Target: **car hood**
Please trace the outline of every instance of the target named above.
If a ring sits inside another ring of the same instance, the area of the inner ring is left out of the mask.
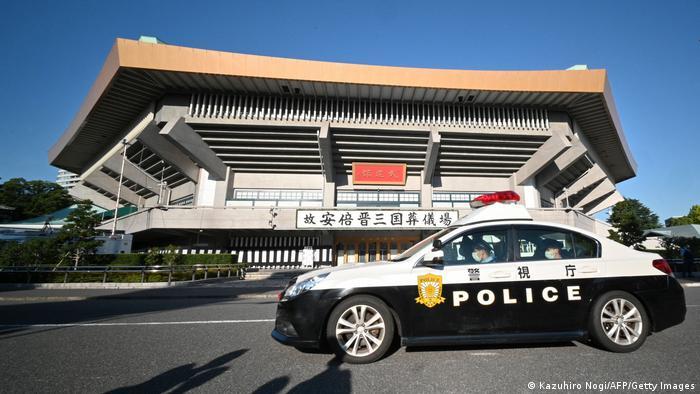
[[[297,277],[297,282],[299,282],[323,274],[343,271],[358,270],[370,270],[383,269],[389,266],[394,266],[400,262],[378,261],[377,262],[365,263],[352,263],[334,267],[322,268],[310,271]]]

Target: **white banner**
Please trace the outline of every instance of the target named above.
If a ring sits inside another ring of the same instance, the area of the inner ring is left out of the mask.
[[[442,228],[450,225],[458,219],[458,210],[380,210],[373,209],[361,210],[357,209],[349,210],[301,210],[297,210],[296,227],[300,229],[433,229]]]

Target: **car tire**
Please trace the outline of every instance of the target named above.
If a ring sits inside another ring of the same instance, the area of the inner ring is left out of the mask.
[[[393,342],[395,326],[392,314],[386,304],[376,297],[365,295],[353,296],[342,301],[334,308],[329,317],[326,328],[327,343],[331,349],[341,361],[355,364],[362,364],[374,362],[384,356],[391,347]]]
[[[650,331],[650,321],[641,301],[629,293],[621,291],[611,291],[600,296],[595,302],[591,310],[589,332],[593,341],[605,350],[621,353],[631,352],[641,347]]]

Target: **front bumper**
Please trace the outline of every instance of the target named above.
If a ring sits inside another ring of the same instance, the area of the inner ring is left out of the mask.
[[[290,346],[305,348],[320,348],[320,342],[317,340],[310,340],[302,339],[298,337],[293,337],[285,335],[281,333],[276,329],[274,329],[271,334],[272,338],[282,344]]]
[[[331,294],[327,291],[312,291],[302,294],[291,300],[278,302],[275,327],[271,334],[274,339],[283,344],[298,347],[319,348],[322,342],[327,317],[330,311],[340,297]]]

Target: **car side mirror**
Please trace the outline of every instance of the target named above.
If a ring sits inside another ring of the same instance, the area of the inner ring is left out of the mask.
[[[440,239],[435,239],[432,244],[433,248],[434,251],[439,250],[441,250],[443,245]]]
[[[444,261],[444,252],[439,249],[437,250],[429,251],[424,255],[423,262],[423,266],[434,267],[442,266]]]

